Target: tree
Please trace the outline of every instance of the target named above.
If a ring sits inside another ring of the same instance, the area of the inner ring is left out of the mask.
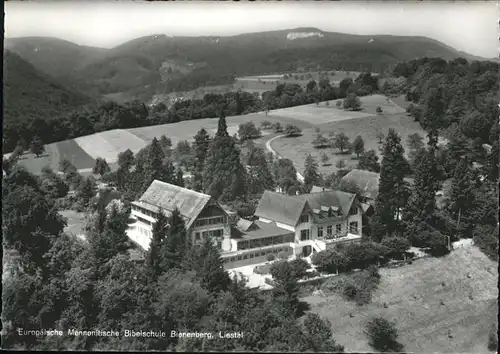
[[[343,132],[338,134],[337,134],[335,138],[335,147],[339,149],[341,153],[344,153],[344,149],[348,149],[349,145],[349,139]]]
[[[400,259],[408,250],[412,246],[407,239],[403,237],[391,236],[393,237],[388,237],[383,239],[382,244],[384,246],[389,250],[388,257]]]
[[[341,100],[337,100],[336,102],[336,106],[337,108],[341,108],[342,106],[342,101]]]
[[[397,330],[394,323],[387,320],[381,317],[376,317],[369,321],[366,327],[365,332],[369,339],[369,343],[372,348],[378,351],[387,352],[399,352],[403,350],[403,345],[397,341],[398,337]]]
[[[202,287],[211,293],[216,293],[227,290],[231,281],[223,266],[223,262],[218,249],[214,244],[215,240],[210,237],[204,237],[200,247],[194,250],[194,257],[191,257],[190,260]]]
[[[162,242],[161,251],[161,268],[165,271],[176,268],[181,268],[184,264],[186,255],[189,251],[191,243],[188,239],[184,221],[178,209],[174,209],[168,220],[168,225],[166,236]]]
[[[286,193],[289,193],[292,188],[297,186],[298,183],[297,178],[297,172],[294,165],[292,161],[288,159],[278,159],[275,163],[274,169],[274,173],[277,185],[280,189]]]
[[[37,158],[46,151],[43,144],[41,140],[38,136],[35,136],[31,142],[30,145],[30,151],[34,154],[35,154]]]
[[[209,194],[216,198],[220,198],[225,201],[231,201],[236,199],[236,197],[245,197],[245,174],[246,172],[240,160],[240,153],[233,140],[227,132],[227,127],[225,117],[220,116],[218,130],[213,141],[210,146],[205,163],[203,175],[204,189],[205,193]]]
[[[415,231],[421,223],[427,223],[431,225],[435,224],[436,201],[435,197],[437,192],[440,188],[440,184],[438,180],[440,173],[435,156],[434,150],[431,149],[422,150],[417,157],[414,183],[411,195],[405,208],[403,220],[406,229],[409,235],[413,235]]]
[[[302,132],[300,128],[299,129],[296,125],[288,124],[287,124],[285,128],[284,133],[289,137],[293,137],[301,135]]]
[[[414,133],[409,135],[407,139],[408,155],[410,163],[410,164],[413,170],[415,170],[416,166],[416,159],[418,155],[424,147],[423,139],[422,135],[421,137],[418,133]]]
[[[339,190],[349,193],[356,194],[360,195],[362,191],[354,181],[341,181],[339,185]]]
[[[379,106],[377,106],[376,110],[377,114],[382,114],[383,111],[381,107]]]
[[[397,230],[399,222],[399,215],[401,210],[406,204],[406,200],[408,192],[406,184],[404,180],[405,172],[407,169],[407,162],[404,157],[404,149],[401,143],[401,139],[394,129],[390,129],[384,145],[379,184],[379,190],[375,204],[375,213],[373,217],[372,233],[375,238],[380,240],[385,235],[390,235]]]
[[[371,171],[374,172],[379,173],[380,169],[380,165],[378,161],[378,157],[376,152],[372,149],[362,153],[358,161],[358,165],[357,168],[363,170]]]
[[[328,165],[329,159],[330,159],[327,153],[323,152],[325,153],[322,153],[321,157],[321,161],[323,165],[324,166]]]
[[[359,98],[355,93],[349,93],[343,102],[343,108],[355,111],[361,110],[361,102]]]
[[[203,172],[205,161],[210,145],[210,137],[205,129],[201,128],[194,137],[194,141],[192,145],[193,161],[193,189],[197,191],[203,191]]]
[[[278,133],[283,132],[283,128],[280,122],[276,122],[275,125],[275,129],[276,133]]]
[[[255,195],[259,195],[264,192],[264,190],[275,190],[275,179],[271,171],[272,164],[268,163],[265,152],[262,148],[258,147],[253,149],[250,154],[247,160],[247,164],[249,165],[248,182],[248,189],[251,194]]]
[[[381,131],[379,131],[376,136],[378,140],[378,143],[381,144],[384,142],[385,136]]]
[[[76,197],[78,202],[78,206],[80,210],[84,210],[90,206],[90,202],[96,193],[96,184],[94,179],[91,175],[81,180],[76,190]]]
[[[167,270],[163,268],[163,256],[161,252],[163,243],[167,235],[168,227],[168,219],[163,210],[159,210],[156,221],[153,225],[152,232],[152,237],[150,245],[146,255],[145,263],[149,277],[154,280],[158,279],[158,278]]]
[[[320,179],[320,175],[318,171],[318,165],[316,161],[312,156],[310,153],[306,158],[305,164],[304,181],[305,187],[307,191],[310,191],[313,185],[317,185]]]
[[[364,151],[364,141],[361,136],[358,135],[355,139],[353,143],[353,149],[356,154],[358,159],[359,159],[361,153],[362,154]]]
[[[436,148],[438,140],[438,129],[441,128],[445,113],[446,108],[445,97],[445,93],[442,87],[437,88],[431,88],[427,93],[424,99],[425,106],[421,123],[422,127],[428,132],[429,142],[429,146]]]
[[[238,131],[238,135],[240,139],[242,142],[249,139],[253,139],[257,138],[261,136],[261,134],[260,130],[256,127],[254,123],[250,121],[251,122],[244,123],[239,125]]]
[[[94,174],[98,174],[102,177],[103,175],[111,170],[106,160],[102,158],[98,157],[96,160],[95,164],[92,171]]]
[[[166,177],[164,173],[163,164],[165,157],[164,153],[156,137],[154,137],[152,143],[148,146],[146,150],[147,156],[144,162],[143,181],[142,187],[142,191],[145,191],[151,184],[154,180],[158,180],[168,182]]]
[[[315,148],[319,149],[320,148],[324,148],[328,146],[329,144],[329,140],[320,133],[317,133],[317,135],[315,139],[314,139],[312,143],[314,147]]]
[[[463,158],[458,163],[453,175],[450,192],[448,197],[446,209],[449,214],[457,223],[457,230],[459,233],[468,232],[470,237],[471,228],[478,220],[474,220],[473,213],[476,203],[475,197],[476,195],[475,191],[479,182],[476,175],[472,171],[469,160],[467,158]],[[463,227],[459,227],[461,223]]]
[[[336,343],[332,337],[331,324],[328,319],[321,319],[319,315],[311,313],[308,313],[304,319],[303,328],[308,345],[310,349],[315,352],[344,352],[344,347]]]

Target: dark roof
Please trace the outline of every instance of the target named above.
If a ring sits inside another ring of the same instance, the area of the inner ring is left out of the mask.
[[[305,200],[291,196],[266,190],[263,194],[261,198],[254,214],[255,216],[260,217],[285,224],[295,226],[306,204]]]
[[[252,222],[256,227],[244,232],[241,230],[233,230],[235,231],[231,236],[244,239],[256,239],[275,236],[286,235],[293,234],[293,231],[292,231],[278,227],[276,223],[274,222],[267,223],[259,220]]]
[[[361,191],[361,196],[372,199],[376,199],[378,192],[378,186],[379,182],[380,174],[375,172],[357,169],[353,169],[348,173],[340,180],[343,182],[347,182],[354,183]],[[404,178],[404,180],[411,185],[413,184],[414,180],[413,178]]]
[[[369,171],[354,169],[348,173],[340,180],[343,182],[349,182],[355,184],[359,188],[361,192],[361,196],[368,198],[375,199],[378,193],[378,184],[380,175],[378,173]]]
[[[321,192],[305,194],[294,196],[294,198],[305,200],[312,209],[317,209],[322,210],[322,207],[327,207],[328,209],[331,207],[339,207],[346,216],[356,196],[355,194],[348,193],[340,191],[331,190]]]
[[[176,207],[182,216],[187,219],[186,228],[189,228],[196,219],[200,213],[211,199],[211,196],[171,184],[156,180],[155,179],[145,192],[139,199],[139,203],[134,203],[143,207],[147,204],[154,208],[149,208],[157,212],[159,207],[167,211],[172,212]]]

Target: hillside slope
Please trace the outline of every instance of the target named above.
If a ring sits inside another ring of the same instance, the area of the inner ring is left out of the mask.
[[[4,53],[4,65],[3,69],[4,81],[3,89],[4,99],[4,110],[3,114],[4,122],[4,128],[7,132],[14,125],[21,126],[25,124],[29,124],[38,118],[44,120],[53,118],[72,110],[75,108],[90,102],[89,98],[83,95],[76,93],[60,84],[54,79],[34,68],[33,66],[16,54],[6,50]],[[8,135],[4,130],[4,137]]]
[[[362,69],[379,72],[390,65],[424,56],[442,58],[448,60],[462,56],[473,61],[477,58],[458,51],[438,41],[423,37],[376,35],[355,35],[322,31],[315,28],[298,28],[296,29],[252,33],[223,37],[212,36],[196,37],[175,37],[159,34],[134,39],[110,49],[79,46],[71,42],[37,37],[8,39],[6,45],[41,70],[65,79],[92,94],[105,94],[123,92],[149,95],[177,91],[189,90],[200,86],[226,84],[235,76],[322,68],[328,70],[342,68],[353,71]]]

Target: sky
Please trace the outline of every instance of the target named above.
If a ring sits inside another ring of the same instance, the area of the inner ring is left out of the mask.
[[[196,36],[209,35],[220,36],[303,27],[314,27],[325,31],[358,34],[381,34],[426,36],[440,41],[457,49],[476,55],[490,58],[498,56],[500,29],[498,21],[500,13],[495,1],[419,2],[398,2],[394,1],[372,2],[321,2],[315,1],[287,2],[226,2],[194,1],[186,2],[104,1],[82,2],[58,0],[59,1],[10,1],[5,3],[5,37],[49,36],[68,40],[78,44],[109,48],[138,37],[156,34],[165,34],[175,36]]]

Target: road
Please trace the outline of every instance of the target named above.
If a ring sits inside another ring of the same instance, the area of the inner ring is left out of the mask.
[[[271,143],[276,139],[281,138],[287,136],[284,134],[280,134],[282,135],[278,135],[270,139],[266,142],[266,149],[279,159],[283,158],[271,147]],[[298,172],[299,168],[294,162],[294,165],[297,171],[297,179],[301,182],[305,181],[304,180],[304,177]]]

